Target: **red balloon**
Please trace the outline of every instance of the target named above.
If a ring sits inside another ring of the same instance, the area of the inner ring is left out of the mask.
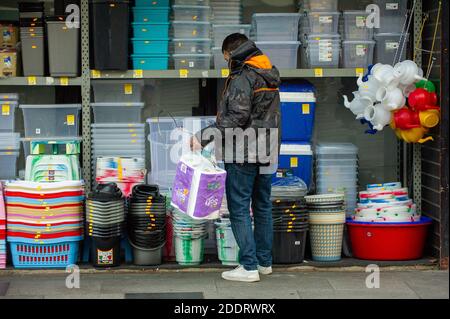
[[[394,123],[396,128],[403,130],[407,130],[412,128],[416,128],[421,126],[420,123],[419,113],[411,110],[409,108],[405,107],[395,112],[394,111],[393,117]]]
[[[436,93],[432,92],[428,92],[428,91],[422,88],[417,88],[417,89],[410,93],[409,97],[408,98],[408,103],[410,107],[414,110],[424,110],[436,108],[437,102],[437,97]]]

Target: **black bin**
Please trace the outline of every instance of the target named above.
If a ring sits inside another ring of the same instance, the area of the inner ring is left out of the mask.
[[[307,226],[305,229],[300,231],[293,232],[281,231],[274,231],[273,238],[273,246],[272,255],[274,264],[298,264],[303,262],[305,254],[307,233]]]
[[[129,22],[129,1],[123,0],[107,1],[109,0],[91,0],[90,5],[90,30],[91,34],[90,38],[91,42],[91,67],[97,70],[128,70]]]
[[[121,237],[119,236],[117,237],[108,238],[96,237],[91,237],[92,241],[91,248],[91,254],[93,261],[94,267],[116,267],[120,265],[121,255],[121,245],[120,247]]]

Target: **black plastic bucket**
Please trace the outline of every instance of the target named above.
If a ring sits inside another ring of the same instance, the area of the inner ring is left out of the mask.
[[[307,233],[307,228],[298,232],[274,231],[273,236],[273,247],[272,251],[273,261],[274,264],[298,264],[304,261]]]
[[[121,255],[121,251],[120,247],[121,237],[113,237],[107,238],[91,237],[91,254],[93,261],[94,267],[115,267],[120,265]]]

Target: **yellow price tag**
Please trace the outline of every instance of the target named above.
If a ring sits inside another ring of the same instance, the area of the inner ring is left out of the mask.
[[[37,83],[37,78],[35,76],[31,76],[29,77],[28,78],[28,85],[36,85]]]
[[[227,67],[226,69],[222,69],[221,72],[222,79],[223,78],[227,78],[229,76],[230,72],[230,71]]]
[[[315,67],[314,72],[315,77],[323,77],[323,69],[321,68],[316,68]]]
[[[364,74],[364,68],[356,68],[355,71],[357,77],[365,75]]]
[[[180,78],[187,78],[189,73],[190,72],[186,69],[181,69],[180,68],[179,73]]]
[[[69,78],[67,77],[62,77],[61,76],[60,81],[61,86],[68,86],[69,84]]]
[[[101,72],[97,70],[92,70],[92,78],[96,79],[97,78],[101,78]]]
[[[10,114],[10,105],[6,104],[2,105],[2,115],[5,116],[9,116]]]
[[[298,167],[298,158],[296,157],[291,157],[290,160],[290,167],[294,167],[292,168]]]
[[[125,95],[129,95],[133,94],[133,89],[132,84],[125,84],[124,87],[124,93]]]
[[[143,78],[143,70],[134,70],[133,73],[133,78]]]
[[[310,114],[310,105],[308,104],[302,104],[302,114]]]
[[[131,142],[132,144],[138,142],[135,140],[131,140]]]
[[[75,115],[71,114],[72,115],[67,115],[67,125],[70,126],[74,126],[75,124]]]

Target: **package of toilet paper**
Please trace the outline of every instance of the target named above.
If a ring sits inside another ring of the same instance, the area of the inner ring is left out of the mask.
[[[197,153],[189,153],[182,156],[177,166],[176,174],[172,191],[172,206],[192,217],[198,219],[215,219],[219,218],[219,212],[224,194],[225,188],[226,172],[222,169],[216,166],[209,160]]]

